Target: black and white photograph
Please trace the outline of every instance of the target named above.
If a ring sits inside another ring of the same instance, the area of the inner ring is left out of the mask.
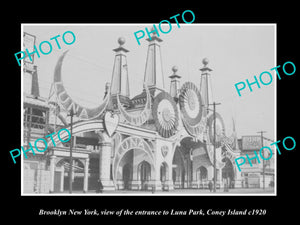
[[[264,71],[268,71],[276,66],[276,24],[202,24],[183,24],[179,27],[175,24],[156,27],[149,24],[130,25],[88,24],[69,25],[33,24],[23,24],[24,40],[27,36],[35,38],[31,41],[26,41],[23,48],[32,50],[35,43],[40,43],[37,52],[48,53],[34,58],[32,63],[27,52],[23,62],[23,147],[26,152],[23,156],[23,194],[98,194],[163,195],[221,195],[276,194],[276,149],[274,145],[267,151],[258,151],[264,146],[269,146],[275,141],[275,101],[276,81],[269,74],[258,76]],[[134,35],[139,29],[146,34],[146,38],[138,44]],[[66,138],[63,142],[57,138],[63,134]],[[239,83],[248,87],[244,89],[235,83]],[[258,82],[250,72],[257,74]],[[161,31],[172,30],[167,34],[163,34]],[[59,132],[63,128],[70,132]],[[38,149],[28,150],[35,145]],[[51,137],[58,142],[52,142]]]
[[[3,36],[8,41],[4,45],[4,66],[2,95],[3,129],[4,176],[2,180],[5,218],[23,218],[25,223],[38,224],[44,223],[57,224],[132,224],[136,223],[179,224],[195,223],[224,224],[247,223],[268,224],[284,219],[295,220],[299,207],[291,203],[297,202],[297,126],[298,122],[297,95],[296,14],[293,9],[297,7],[287,2],[277,6],[251,2],[237,5],[213,2],[199,2],[197,7],[178,5],[174,2],[167,7],[153,2],[131,4],[114,2],[114,7],[101,3],[76,2],[48,4],[48,9],[39,4],[36,11],[31,2],[7,9],[11,13],[3,19]]]

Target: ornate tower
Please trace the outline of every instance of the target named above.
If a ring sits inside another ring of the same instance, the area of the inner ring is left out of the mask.
[[[210,102],[210,101],[213,102],[212,90],[208,87],[211,87],[210,71],[211,73],[212,69],[207,66],[209,62],[210,61],[206,58],[205,58],[202,60],[203,66],[204,64],[203,68],[198,69],[202,72],[201,74],[200,89],[201,97],[202,95],[203,104],[206,108],[207,109]],[[208,114],[208,110],[204,113]]]
[[[116,52],[114,63],[110,90],[112,104],[115,105],[117,101],[116,97],[120,94],[120,100],[123,105],[124,103],[124,107],[128,107],[130,105],[129,94],[130,96],[129,89],[128,70],[127,66],[127,62],[126,53],[130,51],[126,50],[123,46],[125,42],[125,38],[121,37],[117,40],[120,46],[117,48],[112,50]]]
[[[160,45],[159,43],[163,40],[159,38],[154,31],[153,26],[151,30],[152,34],[151,39],[146,39],[149,43],[148,48],[146,64],[144,78],[144,83],[150,88],[150,92],[154,95],[157,95],[156,90],[163,90],[165,89],[163,73],[162,68],[161,54],[160,49]]]

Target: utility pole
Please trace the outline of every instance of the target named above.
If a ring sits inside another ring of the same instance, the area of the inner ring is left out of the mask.
[[[265,190],[265,164],[264,161],[266,160],[263,160],[263,190]],[[263,133],[266,133],[266,131],[260,131],[256,133],[260,133],[261,135],[261,149],[263,146]],[[263,154],[264,156],[264,153]]]
[[[213,110],[214,126],[214,141],[213,145],[214,147],[214,185],[213,192],[216,192],[216,182],[217,184],[216,179],[217,179],[216,162],[216,105],[220,105],[222,103],[215,103],[215,102],[212,104],[207,104],[209,105],[213,105]]]
[[[73,159],[72,155],[73,141],[73,118],[74,114],[73,107],[70,111],[69,116],[71,117],[70,126],[71,139],[70,140],[70,161],[69,178],[69,193],[72,194],[72,183],[73,167]]]

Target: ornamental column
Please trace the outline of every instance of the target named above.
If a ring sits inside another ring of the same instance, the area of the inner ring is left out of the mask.
[[[173,66],[172,68],[173,74],[170,76],[168,77],[171,79],[170,90],[170,94],[177,102],[178,98],[180,89],[180,78],[182,77],[175,73],[179,70],[178,69],[177,66]]]
[[[242,185],[243,176],[242,178],[241,173],[242,172],[238,171],[239,170],[235,168],[234,170],[235,176],[235,184],[234,182],[235,188],[240,188],[244,187]],[[236,164],[233,164],[233,166],[236,166]]]
[[[170,144],[171,148],[168,149],[170,149],[167,154],[165,159],[166,159],[165,161],[166,165],[165,163],[166,173],[166,180],[165,184],[166,183],[168,187],[168,190],[174,190],[173,177],[173,162],[172,164],[173,160],[173,157],[171,155],[172,143],[171,146]]]
[[[128,69],[126,53],[129,52],[126,48],[122,47],[125,43],[125,38],[121,37],[118,39],[119,47],[112,50],[116,53],[115,56],[111,83],[110,86],[110,91],[112,104],[115,105],[117,104],[117,95],[120,95],[120,102],[125,105],[123,106],[125,107],[129,107],[130,103],[129,99],[130,93],[129,88]]]
[[[162,67],[162,63],[161,54],[160,44],[163,40],[157,36],[156,32],[155,32],[153,26],[151,30],[152,35],[151,38],[145,39],[149,42],[148,49],[146,63],[144,77],[144,82],[149,88],[152,95],[157,95],[157,91],[165,90],[164,79]]]
[[[83,192],[86,193],[87,193],[88,189],[88,178],[89,172],[88,174],[89,164],[89,158],[86,158],[85,160],[84,175],[84,183]]]
[[[220,187],[220,189],[224,187],[224,185],[222,177],[222,168],[219,168],[218,171],[219,175],[218,173],[217,178],[220,178],[218,179],[217,180],[217,184],[219,181]]]
[[[167,169],[168,173],[167,175],[168,183],[167,181],[168,187],[169,190],[174,190],[173,178],[173,174],[172,161],[168,163],[168,167]]]
[[[155,189],[152,191],[161,191],[162,189],[162,184],[160,178],[160,168],[161,164],[158,163],[160,162],[155,162],[154,166],[153,164],[155,171],[153,171],[154,173],[154,177],[153,186],[151,186]],[[151,172],[152,174],[152,171]]]
[[[61,168],[61,179],[60,188],[60,192],[63,192],[64,190],[64,176],[65,170],[63,165]]]
[[[54,182],[55,168],[56,156],[52,155],[51,157],[50,155],[50,193],[53,193],[54,191]]]
[[[114,186],[112,181],[110,178],[110,174],[111,156],[111,152],[112,146],[111,142],[103,142],[101,143],[100,144],[100,149],[99,154],[100,152],[99,161],[99,178],[101,181],[103,186],[103,190],[114,190]]]

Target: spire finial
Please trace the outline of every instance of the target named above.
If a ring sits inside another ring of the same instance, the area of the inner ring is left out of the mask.
[[[124,45],[126,41],[124,37],[119,37],[117,41],[118,41],[119,47],[115,49],[112,50],[118,53],[121,51],[126,52],[124,53],[130,52],[125,48],[122,46]]]
[[[156,29],[152,26],[150,29],[151,35],[151,40],[150,39],[149,34],[148,35],[149,38],[145,39],[150,42],[151,41],[154,42],[153,41],[156,43],[159,42],[162,42],[162,40],[163,39],[159,38],[159,34],[156,32],[159,32],[154,30]],[[147,30],[148,32],[148,29]],[[156,42],[155,41],[158,41]]]
[[[204,65],[205,68],[209,62],[208,58],[204,57],[206,58],[203,58],[202,62]]]
[[[204,72],[207,71],[212,71],[212,69],[211,69],[207,66],[209,62],[209,59],[205,57],[206,58],[203,58],[202,62],[204,66],[202,67],[204,68],[200,68],[200,71]]]
[[[154,33],[151,33],[154,35],[152,36],[157,36],[156,32],[153,32],[155,30],[153,26],[152,26],[150,31]]]
[[[178,67],[177,66],[173,66],[172,69],[172,70],[175,75],[178,70]]]
[[[172,79],[175,78],[180,78],[182,77],[177,74],[178,68],[175,64],[171,69],[172,69],[173,73],[173,74],[168,77]]]
[[[119,37],[118,40],[118,42],[120,46],[124,45],[126,41],[124,37]]]

